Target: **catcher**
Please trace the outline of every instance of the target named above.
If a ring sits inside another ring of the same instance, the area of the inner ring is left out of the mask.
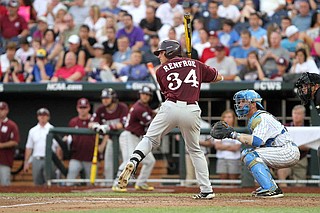
[[[306,105],[309,101],[313,100],[318,114],[320,115],[320,75],[318,74],[306,72],[300,76],[295,85],[296,88],[297,86],[298,91],[298,95],[303,105]]]
[[[278,187],[273,178],[268,167],[277,168],[283,168],[293,166],[298,162],[300,155],[298,147],[294,144],[292,139],[284,126],[272,115],[264,110],[264,108],[261,103],[262,99],[260,95],[253,90],[241,90],[235,94],[233,98],[235,102],[235,110],[239,119],[245,117],[248,119],[248,127],[251,134],[241,134],[237,132],[225,122],[221,121],[217,122],[212,128],[210,133],[212,137],[217,139],[232,138],[238,140],[245,145],[252,146],[251,148],[245,148],[241,153],[241,159],[247,167],[260,186],[251,194],[256,197],[267,198],[278,198],[284,196],[282,190]]]

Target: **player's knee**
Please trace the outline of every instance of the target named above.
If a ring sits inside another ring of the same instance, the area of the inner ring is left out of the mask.
[[[256,151],[253,151],[246,153],[245,156],[242,157],[244,163],[248,168],[252,168],[257,162],[259,162],[260,157],[259,157],[258,153],[254,152]]]

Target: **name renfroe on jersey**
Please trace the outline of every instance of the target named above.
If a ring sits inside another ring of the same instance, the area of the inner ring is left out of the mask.
[[[188,60],[183,60],[181,61],[168,63],[168,64],[163,66],[163,67],[165,71],[166,72],[167,72],[172,69],[184,67],[188,67],[193,66],[191,67],[196,67],[195,62],[196,61]]]

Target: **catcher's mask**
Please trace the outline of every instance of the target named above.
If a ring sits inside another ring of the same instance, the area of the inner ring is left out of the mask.
[[[303,105],[306,105],[312,98],[312,86],[313,86],[320,83],[320,75],[314,73],[304,72],[306,73],[302,73],[302,74],[299,78],[295,84],[295,86],[297,89],[297,93]]]
[[[240,118],[245,117],[249,112],[250,108],[249,106],[249,102],[254,103],[256,103],[258,109],[263,110],[264,110],[264,108],[261,103],[262,99],[260,95],[256,92],[253,90],[242,90],[234,94],[233,101],[234,99],[235,103],[234,107],[238,118]],[[246,102],[246,104],[239,104],[244,101]]]
[[[154,50],[154,55],[159,56],[159,55],[161,51],[165,51],[165,57],[169,59],[171,59],[177,56],[181,56],[181,46],[179,42],[175,40],[164,40],[164,41],[160,43],[159,47],[155,52]]]
[[[101,96],[100,97],[101,99],[106,98],[112,98],[112,103],[114,103],[118,102],[118,98],[117,94],[114,89],[110,88],[105,88],[107,89],[103,89],[101,92]]]

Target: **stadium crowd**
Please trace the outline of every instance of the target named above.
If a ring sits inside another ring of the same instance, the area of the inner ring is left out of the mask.
[[[1,82],[8,83],[62,81],[115,82],[138,81],[149,81],[150,78],[146,64],[151,61],[155,67],[161,63],[153,53],[163,39],[176,39],[185,47],[183,16],[185,12],[191,13],[192,21],[192,57],[218,69],[225,79],[233,81],[278,80],[290,81],[303,72],[319,73],[320,59],[320,38],[319,34],[320,26],[320,1],[314,0],[213,0],[209,1],[153,0],[112,0],[108,1],[98,0],[94,1],[84,0],[61,1],[57,0],[1,0],[0,11],[0,72]],[[187,52],[184,47],[183,56]]]

